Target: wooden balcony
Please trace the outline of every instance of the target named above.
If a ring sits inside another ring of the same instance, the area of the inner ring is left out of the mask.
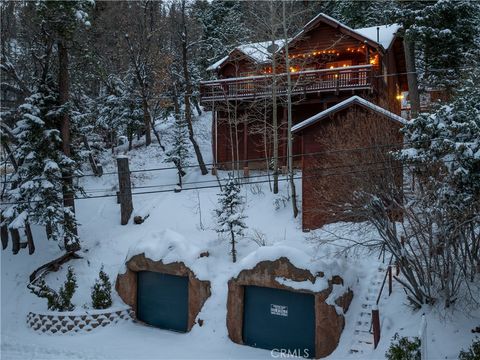
[[[375,72],[372,65],[360,65],[354,66],[337,68],[291,72],[292,87],[291,94],[297,96],[297,95],[318,94],[324,92],[329,92],[338,93],[342,91],[348,91],[364,89],[373,89],[375,76]],[[202,103],[210,103],[214,101],[245,100],[254,100],[272,96],[272,92],[274,77],[271,74],[254,76],[223,79],[219,80],[206,81],[200,82],[200,94]],[[287,73],[282,73],[275,76],[277,87],[277,95],[281,97],[287,95]]]

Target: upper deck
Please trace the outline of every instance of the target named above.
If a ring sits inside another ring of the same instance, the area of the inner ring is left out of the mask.
[[[343,91],[368,90],[374,90],[376,86],[376,71],[373,65],[357,65],[355,66],[346,66],[334,68],[297,71],[291,71],[291,95],[297,96],[298,95],[317,94],[328,92],[338,94]],[[222,79],[209,81],[202,81],[200,84],[200,92],[201,102],[205,104],[217,101],[229,101],[233,100],[252,101],[272,97],[274,92],[280,97],[288,95],[287,72],[274,75],[270,74]]]

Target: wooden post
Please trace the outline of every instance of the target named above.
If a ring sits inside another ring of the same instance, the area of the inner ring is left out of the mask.
[[[244,177],[249,177],[249,167],[247,166],[246,165],[243,169]]]
[[[34,253],[35,249],[34,240],[33,241],[33,236],[29,222],[26,222],[25,225],[25,233],[27,240],[27,244],[29,252],[29,255],[31,255]]]
[[[392,267],[393,266],[389,265],[388,270],[388,282],[389,292],[389,296],[391,295],[392,291]]]
[[[372,325],[373,329],[374,345],[374,349],[376,349],[378,345],[380,338],[380,327],[379,312],[378,307],[379,306],[375,305],[372,308]]]
[[[89,161],[93,172],[97,176],[101,177],[103,174],[103,169],[102,165],[97,164],[95,158],[88,142],[87,136],[85,135],[84,134],[83,139],[84,145],[88,152]]]
[[[132,197],[130,175],[128,157],[124,156],[118,156],[117,159],[118,176],[119,182],[119,196],[121,208],[121,224],[125,226],[128,222],[130,217],[133,210],[133,206]]]
[[[244,168],[248,167],[248,130],[247,121],[244,122],[243,141],[243,152]]]
[[[0,235],[1,239],[2,247],[3,250],[7,248],[8,244],[8,236],[9,238],[8,231],[8,226],[7,224],[3,224],[0,228]],[[4,219],[3,215],[0,215],[0,221],[2,222],[6,219]]]
[[[19,252],[20,248],[20,237],[18,229],[14,228],[10,229],[10,232],[12,240],[12,250],[13,254],[17,254]]]

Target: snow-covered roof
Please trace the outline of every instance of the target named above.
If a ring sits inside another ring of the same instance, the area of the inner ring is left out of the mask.
[[[362,28],[355,29],[354,31],[358,33],[372,41],[379,43],[384,49],[388,49],[395,37],[395,35],[401,27],[400,25],[396,24],[392,24],[390,25],[385,25]],[[379,39],[377,42],[377,27],[379,31]]]
[[[384,49],[388,49],[395,38],[395,36],[401,26],[397,24],[383,25],[354,29],[323,13],[320,13],[307,23],[300,32],[288,41],[289,45],[292,41],[298,40],[300,36],[306,32],[308,32],[315,22],[322,18],[341,27],[346,30],[362,38],[380,46]],[[241,52],[257,63],[263,63],[268,62],[270,53],[268,50],[271,41],[265,41],[240,45],[230,52],[229,54],[208,67],[206,71],[211,71],[216,70],[223,65],[234,51],[239,51]],[[285,41],[283,40],[275,40],[275,43],[278,47],[277,51],[284,47]],[[377,27],[378,29],[378,42],[377,39]]]
[[[367,39],[375,44],[381,45],[384,49],[388,49],[395,37],[395,35],[401,26],[397,24],[375,26],[371,27],[354,29],[323,13],[320,13],[308,22],[298,34],[294,36],[293,40],[297,39],[306,32],[308,32],[317,21],[322,18],[343,28],[346,30],[358,35],[363,38]],[[377,26],[379,29],[379,41],[377,41]]]
[[[257,63],[264,63],[269,61],[270,53],[267,48],[272,44],[272,41],[266,41],[264,42],[259,42],[244,44],[239,46],[232,50],[229,54],[208,67],[207,71],[217,70],[223,63],[227,61],[231,54],[235,51],[240,51],[248,57],[253,61]],[[278,47],[277,51],[284,46],[284,40],[275,40],[275,43]]]
[[[353,96],[348,99],[341,102],[311,117],[292,127],[291,132],[297,132],[321,120],[329,115],[341,110],[354,104],[361,105],[387,117],[388,118],[401,124],[405,124],[407,122],[403,118],[387,110],[364,99],[358,96]]]
[[[227,60],[229,56],[227,55],[211,65],[205,70],[210,71],[218,69],[226,60]]]

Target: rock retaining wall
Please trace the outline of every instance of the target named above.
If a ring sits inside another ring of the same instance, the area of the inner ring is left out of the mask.
[[[82,312],[50,312],[40,313],[30,312],[27,316],[27,325],[35,331],[40,333],[53,334],[61,334],[89,332],[99,327],[103,327],[123,321],[128,321],[132,320],[132,310],[128,307],[115,308],[102,310],[94,310]]]

